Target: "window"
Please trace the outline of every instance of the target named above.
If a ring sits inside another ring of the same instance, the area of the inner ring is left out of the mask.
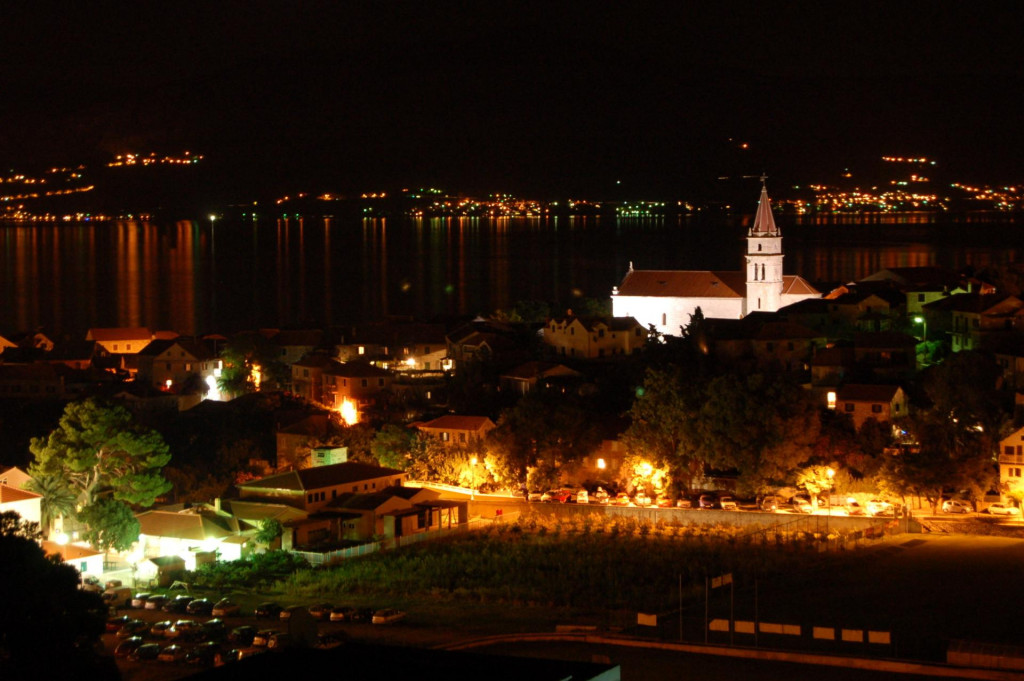
[[[446,431],[442,431],[441,436],[442,441],[447,442],[450,440],[450,434]]]
[[[383,378],[379,378],[378,381],[378,387],[384,387],[384,385],[385,383]]]
[[[171,370],[171,364],[170,362],[166,362],[165,365],[166,370],[169,371]]]
[[[361,386],[364,388],[368,387],[368,380],[366,379],[361,379]]]
[[[314,495],[312,494],[308,494],[307,497],[307,503],[313,503],[314,499]]]
[[[459,434],[459,442],[462,443],[466,443],[466,432],[465,434],[464,432]]]
[[[882,412],[882,405],[878,404],[873,404],[871,408],[872,413],[873,413],[877,414]]]
[[[308,369],[303,369],[303,377],[309,377],[309,373]]]
[[[114,343],[116,344],[113,344],[113,351],[116,352],[118,351],[118,344]]]
[[[924,302],[926,297],[924,293],[918,293],[917,296],[917,301],[920,302]]]
[[[575,330],[574,326],[573,328],[570,328],[570,335],[574,335]]]
[[[667,317],[666,313],[662,313],[661,320],[661,325],[664,326],[667,324]]]
[[[362,355],[365,354],[365,347],[363,346],[358,346],[358,351],[357,349],[358,355]]]
[[[600,338],[604,338],[605,334],[605,331],[602,329],[601,328],[598,332],[598,337]]]
[[[849,413],[855,411],[855,404],[851,403],[847,402],[849,403],[845,403],[845,411]]]

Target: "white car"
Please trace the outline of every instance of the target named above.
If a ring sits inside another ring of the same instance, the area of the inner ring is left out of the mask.
[[[371,620],[372,624],[386,624],[398,621],[406,617],[406,613],[400,610],[388,608],[376,611],[373,615]]]
[[[890,502],[878,499],[872,499],[867,502],[866,509],[868,514],[872,516],[877,516],[890,514],[892,511],[892,505]]]
[[[722,510],[729,510],[734,511],[738,510],[738,506],[736,502],[732,497],[728,496],[722,496],[719,500],[719,505]]]
[[[943,501],[941,509],[943,513],[972,513],[973,509],[969,501],[953,499],[948,499]]]
[[[987,507],[986,512],[993,515],[1020,516],[1020,509],[1016,507],[1001,503],[994,503]]]

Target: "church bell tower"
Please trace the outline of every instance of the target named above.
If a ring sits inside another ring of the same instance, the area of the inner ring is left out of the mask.
[[[774,221],[766,188],[764,175],[762,179],[762,189],[753,225],[748,232],[747,240],[746,267],[746,297],[744,315],[757,311],[777,311],[781,306],[783,287],[783,265],[782,236]]]

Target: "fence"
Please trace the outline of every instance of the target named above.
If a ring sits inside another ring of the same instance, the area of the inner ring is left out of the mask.
[[[319,552],[294,550],[289,551],[293,554],[302,556],[314,567],[325,565],[347,559],[371,554],[382,550],[395,549],[452,534],[467,531],[465,526],[445,528],[403,536],[390,538],[335,550]]]

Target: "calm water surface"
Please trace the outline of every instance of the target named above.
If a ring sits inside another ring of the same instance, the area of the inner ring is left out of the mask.
[[[606,220],[592,218],[506,219],[300,219],[239,223],[180,222],[172,224],[133,222],[25,225],[0,225],[0,334],[39,328],[80,337],[92,326],[146,326],[189,334],[301,323],[344,324],[391,315],[477,314],[513,306],[517,300],[544,300],[567,308],[580,297],[606,298],[630,265],[645,269],[740,269],[748,216],[718,215],[686,219]],[[854,222],[777,217],[784,236],[785,270],[816,282],[853,281],[884,267],[938,265],[957,269],[1023,260],[1021,225],[999,216],[981,215],[937,222],[930,216],[867,218]]]

